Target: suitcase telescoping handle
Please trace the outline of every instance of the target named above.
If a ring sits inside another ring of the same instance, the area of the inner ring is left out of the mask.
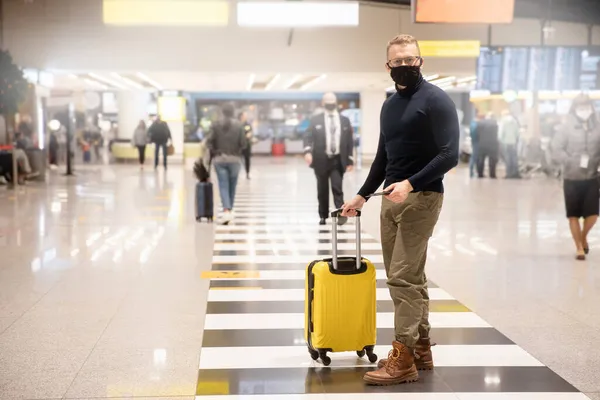
[[[332,257],[332,261],[334,270],[338,270],[338,256],[337,252],[338,242],[337,232],[338,226],[338,218],[343,210],[342,208],[334,210],[331,214],[332,220],[332,246],[333,250]],[[357,214],[356,217],[356,261],[356,268],[357,270],[361,269],[362,264],[361,261],[361,223],[360,225],[361,210],[355,210]]]

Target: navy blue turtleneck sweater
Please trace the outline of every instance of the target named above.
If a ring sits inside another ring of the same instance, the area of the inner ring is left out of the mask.
[[[422,79],[413,89],[399,90],[385,101],[382,107],[380,118],[380,136],[376,156],[366,180],[358,194],[365,198],[374,192],[385,180],[385,186],[408,179],[415,192],[428,191],[443,193],[443,175],[458,164],[460,129],[455,105],[446,93],[438,87],[427,82]]]

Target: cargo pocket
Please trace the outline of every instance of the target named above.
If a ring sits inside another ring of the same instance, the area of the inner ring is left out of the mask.
[[[429,239],[432,235],[436,224],[438,220],[443,200],[443,194],[435,192],[420,192],[413,198],[411,203],[404,212],[401,218],[401,225],[403,230],[407,229],[413,234],[425,239]]]

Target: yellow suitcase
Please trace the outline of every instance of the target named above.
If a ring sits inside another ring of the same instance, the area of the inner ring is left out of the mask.
[[[356,351],[359,357],[368,356],[369,361],[373,363],[377,361],[377,355],[373,353],[376,340],[376,273],[374,265],[366,259],[361,258],[360,241],[360,211],[357,216],[356,225],[357,257],[337,257],[337,219],[341,210],[332,211],[333,258],[314,261],[308,265],[305,284],[305,338],[312,360],[320,359],[326,367],[331,363],[331,359],[327,356],[328,352]]]

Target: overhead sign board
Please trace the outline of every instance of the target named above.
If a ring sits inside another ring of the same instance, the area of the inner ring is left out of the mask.
[[[419,42],[422,57],[445,57],[450,58],[454,57],[459,58],[475,58],[479,57],[480,47],[480,42],[476,40],[452,40],[430,41],[424,40]]]
[[[412,9],[414,22],[419,23],[440,23],[485,24],[509,24],[513,22],[514,14],[515,0],[412,0]]]

